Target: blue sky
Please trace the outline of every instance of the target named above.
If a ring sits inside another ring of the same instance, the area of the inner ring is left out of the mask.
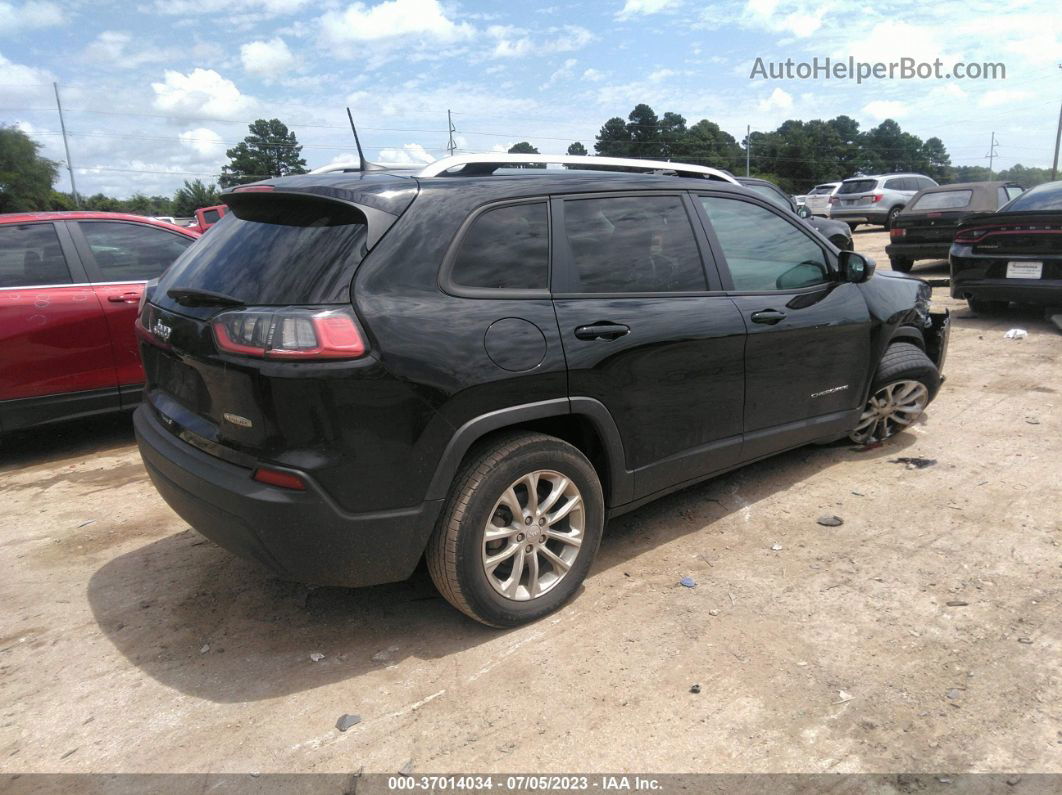
[[[351,105],[370,158],[386,162],[419,161],[441,156],[447,140],[446,110],[453,109],[460,151],[486,151],[528,139],[545,152],[562,152],[575,139],[592,151],[593,137],[606,118],[626,115],[638,101],[683,114],[690,123],[708,117],[741,140],[746,125],[768,131],[787,118],[812,119],[849,114],[866,129],[889,117],[923,138],[941,136],[957,164],[985,164],[991,132],[997,133],[997,168],[1015,164],[1050,166],[1062,89],[1062,17],[1051,0],[981,0],[872,3],[861,0],[719,0],[608,0],[556,3],[425,0],[231,0],[218,4],[192,0],[133,0],[127,4],[79,0],[0,0],[0,123],[17,124],[41,143],[47,156],[64,161],[51,81],[59,81],[80,192],[170,194],[185,179],[218,173],[226,149],[245,135],[248,121],[278,116],[296,131],[310,167],[352,157],[344,106]],[[754,59],[804,61],[814,57],[888,62],[907,56],[922,61],[1003,62],[1007,79],[985,80],[749,80]]]

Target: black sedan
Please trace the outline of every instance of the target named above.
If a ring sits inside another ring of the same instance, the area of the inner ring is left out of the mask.
[[[1025,190],[1015,182],[987,181],[943,185],[925,189],[919,192],[896,218],[890,230],[890,243],[885,247],[892,269],[904,273],[911,271],[915,261],[921,259],[947,259],[956,227],[966,218],[976,213],[993,213]]]
[[[737,181],[743,186],[761,195],[779,206],[789,210],[803,219],[805,223],[817,231],[825,237],[840,250],[853,250],[851,230],[846,223],[811,216],[809,211],[803,206],[798,208],[795,202],[777,186],[769,181],[758,178],[748,177],[736,177]]]
[[[1002,310],[1011,301],[1053,307],[1062,305],[1062,180],[1038,186],[1017,197],[993,214],[972,216],[959,224],[950,251],[951,297],[966,299],[974,312],[985,313]]]

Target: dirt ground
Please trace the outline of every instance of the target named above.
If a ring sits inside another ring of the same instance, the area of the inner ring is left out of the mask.
[[[711,772],[1062,772],[1062,335],[1032,311],[981,320],[937,287],[934,300],[955,312],[946,383],[922,424],[878,449],[862,453],[846,446],[807,448],[760,462],[612,521],[586,587],[568,608],[537,624],[504,633],[474,624],[437,597],[424,570],[405,583],[360,590],[309,589],[275,580],[196,535],[166,506],[146,479],[126,416],[10,436],[0,448],[0,772],[394,772],[410,761],[417,772],[596,771]],[[887,267],[884,232],[859,231],[855,245]],[[342,734],[333,725],[343,713],[359,713],[363,722]],[[946,265],[918,263],[914,275],[946,278]],[[908,469],[897,457],[936,459],[928,469]],[[843,517],[840,528],[817,525],[823,513]],[[1014,325],[1029,330],[1027,340],[1003,339]],[[689,575],[697,588],[678,586]]]

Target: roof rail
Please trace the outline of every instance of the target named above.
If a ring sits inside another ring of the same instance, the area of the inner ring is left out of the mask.
[[[667,161],[609,157],[567,155],[490,153],[486,154],[462,154],[439,159],[425,166],[416,176],[425,178],[439,176],[456,167],[473,165],[503,167],[515,164],[558,164],[568,166],[588,166],[595,170],[626,169],[637,169],[649,172],[668,172],[676,175],[709,179],[738,184],[736,179],[725,171],[707,166]],[[484,173],[481,169],[464,169],[457,174]]]
[[[313,174],[321,174],[339,172],[373,172],[397,170],[406,170],[417,167],[412,165],[396,165],[393,167],[385,165],[370,163],[366,161],[363,168],[361,164],[354,162],[349,162],[345,163],[331,164],[313,169],[308,173]]]

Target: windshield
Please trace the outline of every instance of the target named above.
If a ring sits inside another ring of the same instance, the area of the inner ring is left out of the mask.
[[[838,191],[839,194],[849,194],[864,193],[872,191],[877,187],[877,180],[871,179],[861,179],[861,180],[844,181]]]
[[[349,291],[353,270],[365,254],[366,225],[364,216],[355,208],[341,203],[313,198],[293,198],[257,194],[239,199],[227,214],[179,258],[164,275],[155,294],[158,301],[164,304],[167,291],[173,288],[203,290],[232,297],[250,305],[284,305],[342,303],[349,301]]]
[[[955,190],[927,193],[918,198],[908,207],[908,211],[916,209],[924,211],[932,210],[961,209],[969,206],[973,194],[973,190]]]
[[[1062,210],[1062,181],[1042,184],[1031,189],[1015,198],[1001,208],[1001,211],[1025,211]]]

